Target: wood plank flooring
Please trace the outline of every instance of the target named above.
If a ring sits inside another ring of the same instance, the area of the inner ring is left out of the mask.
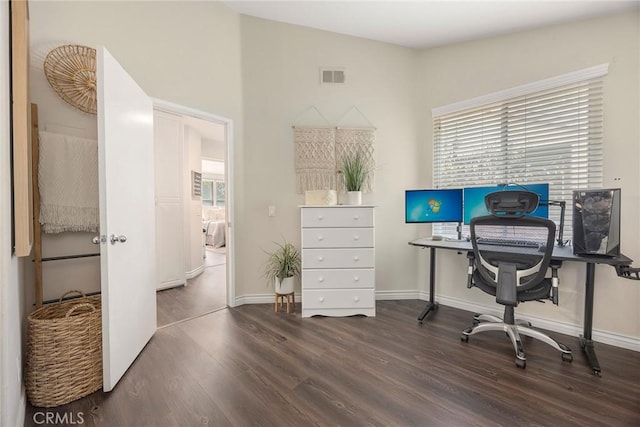
[[[27,407],[26,426],[38,425],[36,413],[81,414],[86,426],[430,426],[640,426],[640,353],[595,343],[603,374],[601,378],[593,376],[576,338],[550,333],[575,351],[573,363],[563,362],[559,353],[543,343],[525,337],[524,345],[528,357],[526,370],[515,367],[513,348],[504,333],[488,333],[472,336],[467,344],[459,340],[460,331],[471,324],[472,313],[443,306],[421,325],[415,320],[425,304],[421,301],[377,301],[377,317],[301,318],[299,314],[274,313],[272,304],[248,305],[227,309],[159,330],[111,394],[98,392],[70,404],[50,409]]]
[[[160,291],[157,294],[157,323],[159,327],[195,317],[226,307],[226,253],[207,249],[204,270],[201,274],[187,281],[187,286],[181,286]]]

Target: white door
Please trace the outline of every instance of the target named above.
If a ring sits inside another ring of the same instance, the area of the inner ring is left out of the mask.
[[[100,224],[100,233],[103,240],[101,246],[101,272],[103,352],[103,390],[111,391],[156,331],[156,269],[155,236],[153,123],[153,103],[105,48],[97,48],[97,80],[98,114]]]

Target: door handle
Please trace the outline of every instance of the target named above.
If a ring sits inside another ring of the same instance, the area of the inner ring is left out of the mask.
[[[107,239],[106,236],[102,235],[97,235],[99,236],[94,236],[92,239],[92,243],[98,245],[102,243],[106,243]]]
[[[124,235],[117,236],[114,234],[113,233],[110,237],[111,244],[113,245],[119,242],[123,243],[127,241],[127,237]]]

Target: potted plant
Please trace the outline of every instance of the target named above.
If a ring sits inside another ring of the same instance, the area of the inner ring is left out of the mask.
[[[362,202],[362,189],[369,176],[369,169],[364,155],[359,151],[350,156],[344,156],[342,159],[342,167],[341,171],[343,175],[345,186],[347,193],[347,204],[352,205],[360,205]]]
[[[265,265],[264,276],[267,280],[267,284],[273,283],[275,288],[275,292],[282,295],[293,293],[294,291],[295,278],[300,279],[301,273],[301,255],[299,250],[291,243],[285,242],[283,244],[277,243],[278,249],[273,252],[269,253]]]

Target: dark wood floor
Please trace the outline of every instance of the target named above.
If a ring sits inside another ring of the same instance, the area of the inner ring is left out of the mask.
[[[526,338],[524,343],[528,358],[526,369],[517,368],[509,339],[502,333],[487,333],[471,337],[468,343],[461,343],[458,333],[471,322],[471,313],[443,306],[422,325],[415,320],[425,303],[412,301],[377,301],[377,317],[321,318],[301,318],[299,314],[274,313],[272,304],[248,305],[220,311],[159,330],[114,390],[107,394],[99,392],[67,405],[48,410],[62,414],[83,412],[84,425],[125,426],[313,426],[640,426],[640,353],[597,343],[596,348],[603,372],[601,378],[593,376],[575,337],[550,334],[574,349],[574,363],[563,362],[559,354],[546,344]],[[38,425],[33,420],[34,412],[44,410],[28,406],[25,426]]]
[[[226,255],[223,249],[214,250],[208,247],[204,264],[204,271],[199,275],[187,281],[187,286],[181,286],[160,291],[157,294],[157,323],[159,327],[192,318],[226,307]]]

